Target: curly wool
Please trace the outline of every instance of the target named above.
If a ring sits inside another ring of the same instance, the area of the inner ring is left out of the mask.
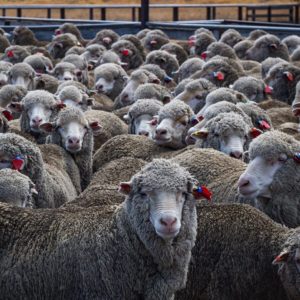
[[[190,107],[190,106],[184,103],[183,101],[174,99],[172,101],[161,108],[158,115],[159,117],[159,122],[162,120],[166,118],[170,118],[174,120],[177,120],[184,116],[188,116],[189,121],[194,114],[194,113]]]
[[[202,78],[203,79],[197,79],[192,81],[187,84],[185,88],[188,92],[193,93],[197,92],[198,91],[202,91],[204,90],[211,91],[217,88],[216,87],[211,81],[210,81],[206,79]]]
[[[167,75],[165,71],[166,70],[161,69],[158,65],[154,64],[144,64],[146,65],[142,65],[139,69],[144,70],[146,70],[152,73],[163,83]]]
[[[202,59],[195,57],[191,58],[190,58],[180,65],[178,72],[178,80],[179,82],[189,77],[196,72],[201,70],[204,64],[204,62]]]
[[[224,56],[222,57],[227,57],[233,59],[237,59],[237,57],[234,51],[230,46],[223,42],[219,42],[221,41],[217,42],[214,42],[212,43],[207,47],[208,57],[211,58],[217,55]]]
[[[10,85],[4,85],[0,90],[0,106],[4,108],[5,107],[11,102],[20,102],[27,92],[27,90],[26,88],[22,86]]]
[[[147,83],[139,86],[136,90],[134,94],[134,101],[136,101],[140,99],[156,99],[162,102],[167,99],[169,100],[173,98],[171,92],[165,87],[157,84],[151,83]]]
[[[157,114],[161,108],[162,107],[162,103],[159,101],[155,99],[140,99],[134,103],[130,108],[128,114],[131,119],[135,119],[140,116],[144,114],[150,115],[153,116]]]
[[[247,100],[245,96],[243,94],[239,93],[236,92],[228,88],[219,88],[215,90],[214,90],[207,95],[206,100],[206,104],[214,104],[221,101],[225,101],[230,102],[236,104],[239,102],[246,102]]]
[[[25,111],[29,109],[30,106],[36,104],[40,103],[47,107],[52,107],[57,104],[57,102],[52,94],[46,91],[42,90],[34,90],[36,91],[32,91],[28,92],[26,96],[22,99],[22,103]]]
[[[83,96],[79,89],[77,87],[73,86],[65,86],[67,87],[62,88],[59,93],[58,96],[61,101],[70,100],[71,100],[77,103],[78,102],[82,101]]]

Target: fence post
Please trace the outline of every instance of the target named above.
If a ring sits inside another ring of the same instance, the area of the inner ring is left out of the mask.
[[[141,0],[141,26],[142,28],[146,28],[147,24],[149,20],[149,0]]]

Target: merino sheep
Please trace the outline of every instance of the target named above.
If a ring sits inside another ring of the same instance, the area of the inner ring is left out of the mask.
[[[279,107],[271,108],[267,110],[267,113],[272,122],[274,128],[277,129],[283,124],[289,122],[296,123],[300,122],[299,121],[298,117],[294,115],[290,106],[286,107]]]
[[[145,64],[155,64],[159,66],[166,71],[166,72],[168,76],[172,76],[173,72],[178,71],[176,70],[180,67],[179,66],[176,56],[171,54],[166,51],[162,50],[156,50],[149,53],[146,58]]]
[[[252,30],[249,35],[248,38],[249,40],[254,41],[258,39],[263,36],[268,34],[269,33],[265,31],[260,29],[255,29],[257,30]]]
[[[40,46],[44,46],[48,43],[46,42],[42,42],[37,40],[34,34],[28,27],[22,26],[16,26],[13,31],[12,34],[13,38],[12,40],[12,44],[17,45],[23,46],[30,45]]]
[[[59,80],[56,78],[50,75],[46,74],[37,74],[37,75],[34,79],[34,90],[45,90],[53,94],[56,92],[59,84]]]
[[[32,90],[34,86],[34,82],[35,72],[33,68],[28,64],[26,63],[17,63],[10,68],[8,72],[8,82],[11,84],[16,85],[20,85],[27,89],[28,90]]]
[[[38,54],[34,54],[29,56],[24,59],[24,63],[26,63],[30,65],[35,71],[38,74],[42,74],[47,73],[47,71],[52,69],[53,67],[52,63],[50,59],[42,55]]]
[[[176,294],[176,300],[190,300],[221,299],[225,300],[236,299],[261,300],[295,300],[299,298],[299,264],[297,260],[300,251],[299,236],[299,230],[290,230],[275,223],[259,211],[247,205],[230,204],[232,205],[197,205],[198,230],[196,244],[192,251],[192,257],[189,269],[187,284],[186,288]],[[201,273],[199,268],[201,265]]]
[[[250,162],[247,168],[240,178],[238,183],[239,189],[239,194],[255,201],[255,206],[264,212],[274,220],[287,226],[292,227],[300,226],[299,203],[299,192],[298,183],[300,175],[299,162],[299,154],[300,142],[296,140],[292,137],[282,132],[274,130],[265,133],[257,138],[250,144],[249,153]]]
[[[57,36],[62,34],[69,33],[73,34],[75,36],[82,46],[86,46],[87,42],[82,36],[80,31],[76,25],[72,23],[65,23],[61,25],[60,25],[58,29],[55,30],[55,35],[57,35]]]
[[[160,101],[164,104],[169,103],[173,97],[172,96],[171,92],[165,87],[157,84],[151,83],[147,83],[139,86],[136,90],[134,94],[134,102],[135,102],[140,99],[156,99]]]
[[[72,55],[80,55],[84,53],[85,50],[86,49],[80,46],[74,46],[72,47],[68,50],[67,51],[65,54],[65,56]]]
[[[181,46],[176,43],[172,42],[169,42],[161,47],[160,50],[163,50],[168,52],[171,54],[176,55],[176,57],[178,61],[179,65],[180,65],[185,61],[188,59],[188,55],[185,50]]]
[[[0,61],[0,88],[7,84],[8,82],[8,72],[9,70],[12,66],[12,64],[8,62],[2,61]]]
[[[6,38],[5,34],[0,34],[0,53],[4,53],[6,48],[7,48],[11,46],[9,41],[7,37]]]
[[[208,34],[207,32],[203,32],[198,34],[195,36],[195,39],[190,40],[189,43],[191,47],[190,50],[190,54],[194,55],[201,56],[202,53],[206,51],[207,47],[212,43],[217,41],[216,40],[215,38],[212,34]]]
[[[246,59],[246,54],[247,50],[251,48],[253,45],[253,41],[246,39],[247,40],[243,40],[234,45],[234,47],[233,48],[238,58],[242,59]]]
[[[146,35],[143,39],[143,45],[145,49],[149,52],[156,50],[158,50],[164,45],[168,43],[169,43],[169,39],[165,34],[163,35],[154,31],[155,32],[151,31],[146,34]]]
[[[0,90],[0,105],[3,109],[4,108],[8,107],[10,103],[15,102],[21,102],[21,101],[27,93],[27,89],[22,86],[16,85],[4,85]]]
[[[131,34],[125,34],[120,37],[120,40],[125,40],[129,41],[133,44],[134,44],[136,48],[137,48],[140,53],[141,56],[144,62],[146,55],[145,50],[141,42],[135,35]]]
[[[300,47],[300,37],[296,35],[290,35],[286,37],[281,41],[287,46],[290,56],[299,45]]]
[[[25,48],[21,46],[15,45],[16,46],[11,46],[5,49],[5,52],[1,58],[1,60],[14,64],[23,62],[23,61],[26,57],[30,55],[30,52]]]
[[[165,70],[161,69],[158,65],[154,64],[144,64],[138,69],[142,70],[146,70],[152,73],[160,80],[161,84],[163,84],[167,85],[172,81],[173,81],[171,77],[170,77],[166,74]]]
[[[180,82],[185,79],[189,77],[199,71],[201,71],[202,68],[204,64],[203,60],[199,58],[193,57],[195,58],[190,58],[183,63],[175,74],[177,75],[178,82]]]
[[[103,46],[107,49],[110,49],[113,43],[117,42],[118,38],[119,40],[119,36],[117,33],[110,29],[103,29],[97,33],[95,38],[88,43],[88,46],[94,44],[98,44]]]
[[[195,199],[192,193],[194,184],[194,180],[187,171],[178,165],[165,160],[157,160],[147,165],[128,182],[120,183],[120,191],[127,196],[123,204],[116,208],[108,207],[97,209],[66,208],[54,210],[49,214],[45,209],[40,212],[14,208],[6,204],[0,204],[1,216],[1,239],[7,241],[1,262],[1,293],[4,298],[12,299],[22,294],[33,298],[37,293],[56,298],[73,298],[79,296],[85,298],[117,299],[124,297],[131,299],[142,297],[146,299],[174,299],[175,292],[185,287],[191,252],[195,242],[197,225]],[[15,252],[8,251],[18,235],[18,243],[14,245]],[[31,255],[25,258],[17,253],[27,253],[30,244]],[[130,275],[124,271],[124,266],[130,267]],[[35,277],[35,285],[30,284]],[[29,228],[35,228],[34,232]]]
[[[179,99],[183,101],[191,107],[195,113],[198,113],[201,108],[205,105],[205,100],[208,94],[212,91],[216,89],[216,86],[210,81],[206,79],[196,79],[186,84],[186,85],[183,92],[178,95],[175,99]]]
[[[157,144],[174,149],[178,149],[182,148],[186,146],[185,138],[188,130],[192,123],[192,118],[194,115],[194,113],[190,106],[184,103],[183,101],[174,99],[169,103],[164,106],[159,110],[156,122],[157,124],[155,131],[154,139]]]
[[[255,41],[253,46],[249,49],[247,50],[246,54],[246,58],[251,60],[255,60],[256,61],[261,62],[267,58],[270,57],[279,57],[287,61],[289,61],[289,54],[287,46],[283,43],[281,42],[279,38],[274,35],[268,34],[262,36]]]
[[[34,199],[33,198],[37,193],[34,183],[30,179],[30,178],[16,170],[8,169],[0,169],[0,202],[5,202],[15,206],[22,207],[33,208]]]
[[[36,141],[40,144],[44,143],[47,135],[40,130],[39,126],[44,123],[51,121],[55,118],[59,110],[64,107],[64,105],[56,101],[53,95],[46,91],[38,90],[28,92],[26,96],[22,100],[22,102],[14,102],[9,105],[14,111],[21,112],[20,125],[22,131],[30,134],[35,137]]]
[[[109,97],[113,100],[119,95],[127,82],[128,78],[127,74],[121,66],[111,63],[105,64],[99,66],[94,70],[95,82],[95,88],[99,94],[103,93]]]
[[[85,48],[85,50],[82,54],[81,56],[86,60],[89,65],[91,65],[92,63],[93,66],[97,64],[102,55],[106,50],[106,49],[104,46],[96,44],[93,44]]]
[[[296,85],[296,89],[295,98],[293,100],[292,105],[292,109],[293,113],[295,116],[299,116],[300,114],[300,85],[299,81]],[[0,92],[1,94],[1,89]],[[1,106],[3,107],[2,104]]]
[[[270,69],[278,63],[285,63],[286,61],[278,57],[268,57],[268,58],[263,61],[262,61],[261,65],[262,69],[261,68],[262,75],[262,79],[264,79],[266,78],[268,73]]]
[[[90,182],[92,174],[92,156],[94,144],[93,138],[93,134],[97,135],[101,129],[101,127],[98,122],[88,122],[82,111],[80,109],[73,107],[69,107],[59,112],[54,122],[46,122],[40,125],[40,128],[50,134],[46,142],[59,145],[71,154],[80,172],[81,184],[82,191],[84,190]]]
[[[219,40],[219,42],[225,43],[226,44],[230,46],[230,47],[234,47],[235,45],[243,40],[245,40],[244,39],[240,33],[237,30],[233,29],[229,29],[222,33],[222,34]]]
[[[212,43],[208,46],[206,51],[201,54],[201,57],[206,60],[210,59],[217,55],[230,58],[233,59],[237,59],[235,52],[232,47],[231,48],[228,44],[218,41],[220,42],[214,42]]]
[[[143,135],[152,138],[154,137],[155,127],[151,123],[152,118],[157,115],[162,105],[160,101],[153,99],[140,99],[133,104],[130,108],[127,115],[124,116],[124,119],[128,120],[129,125],[128,130],[129,134],[134,134]]]
[[[18,170],[30,178],[35,185],[38,193],[34,198],[34,206],[37,208],[52,208],[57,207],[75,198],[81,190],[80,187],[80,178],[78,169],[70,156],[61,148],[55,145],[43,145],[40,150],[36,145],[22,137],[13,133],[0,134],[1,165],[1,169],[9,168]]]
[[[56,64],[53,70],[49,71],[48,72],[48,73],[56,78],[61,81],[73,80],[77,80],[77,70],[75,65],[71,63],[67,62],[61,62],[57,64]]]

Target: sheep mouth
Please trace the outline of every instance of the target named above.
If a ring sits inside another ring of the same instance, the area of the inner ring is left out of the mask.
[[[166,231],[162,231],[156,230],[157,235],[164,239],[171,239],[175,238],[178,234],[180,230],[181,229],[174,229],[176,230]]]
[[[258,195],[258,190],[242,191],[239,188],[239,193],[244,197],[245,197],[249,199],[255,199]]]
[[[78,145],[73,146],[67,145],[66,148],[66,150],[72,153],[76,153],[80,151],[81,150],[81,146],[76,146]]]
[[[166,143],[171,142],[172,138],[165,138],[159,137],[155,137],[154,140],[157,144],[162,144]]]
[[[187,136],[185,140],[186,144],[188,145],[192,145],[196,143],[196,139],[194,138],[190,135],[191,136]]]

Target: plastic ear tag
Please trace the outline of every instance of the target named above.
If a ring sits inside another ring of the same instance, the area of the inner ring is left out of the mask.
[[[207,187],[203,186],[198,186],[194,188],[193,189],[193,194],[195,198],[196,199],[200,199],[202,197],[206,198],[209,201],[211,201],[212,193]]]
[[[12,160],[12,164],[13,168],[14,169],[18,171],[20,171],[22,169],[24,162],[24,158],[23,160],[22,156],[16,156],[15,159]]]
[[[224,79],[225,78],[223,73],[218,71],[219,72],[214,72],[213,74],[215,78],[216,78],[220,81],[223,81]]]

